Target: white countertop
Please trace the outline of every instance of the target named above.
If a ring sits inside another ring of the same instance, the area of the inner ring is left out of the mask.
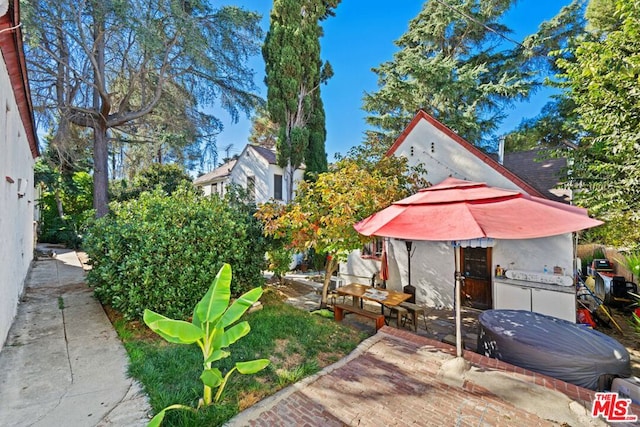
[[[548,290],[557,292],[568,293],[575,293],[575,286],[564,286],[555,284],[543,283],[528,281],[497,277],[494,278],[494,283],[499,284],[505,284],[515,286]]]

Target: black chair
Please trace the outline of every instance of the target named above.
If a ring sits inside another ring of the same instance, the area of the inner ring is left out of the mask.
[[[635,305],[635,298],[628,293],[631,292],[637,294],[637,286],[635,283],[628,281],[622,276],[614,276],[611,281],[610,298],[610,305],[619,307],[622,306]]]

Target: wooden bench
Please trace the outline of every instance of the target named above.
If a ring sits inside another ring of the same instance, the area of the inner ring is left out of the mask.
[[[343,320],[345,313],[352,313],[375,320],[376,331],[385,325],[385,318],[384,314],[378,312],[378,313],[362,309],[358,307],[352,305],[340,304],[334,304],[333,308],[334,310],[334,319],[339,322]]]
[[[408,302],[404,302],[400,304],[399,308],[403,308],[411,314],[410,320],[412,321],[414,327],[414,331],[417,331],[417,318],[418,314],[422,314],[425,324],[425,329],[428,331],[427,321],[426,320],[425,308],[414,303]],[[403,313],[404,321],[402,322],[403,327],[407,319],[409,319],[407,313]],[[401,313],[398,313],[399,318]]]

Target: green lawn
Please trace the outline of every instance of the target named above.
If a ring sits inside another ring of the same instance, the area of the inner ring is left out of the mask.
[[[271,362],[267,368],[257,374],[246,376],[234,372],[225,390],[221,401],[195,413],[184,411],[168,411],[163,426],[219,426],[241,411],[292,383],[312,374],[337,361],[351,352],[367,335],[318,315],[314,315],[286,304],[271,290],[266,290],[261,300],[264,309],[244,315],[251,326],[251,332],[230,347],[231,356],[215,365],[224,373],[238,361],[267,357]],[[179,403],[195,407],[202,392],[202,384],[199,378],[202,371],[202,354],[196,345],[180,345],[170,344],[156,336],[141,323],[118,320],[114,323],[130,357],[129,374],[141,382],[149,396],[154,413],[171,404]]]

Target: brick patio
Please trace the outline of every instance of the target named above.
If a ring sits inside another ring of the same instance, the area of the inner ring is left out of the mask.
[[[568,426],[605,425],[601,420],[592,419],[589,415],[594,392],[467,351],[463,357],[472,365],[469,373],[457,379],[443,375],[442,364],[455,357],[455,347],[418,335],[408,331],[385,326],[375,335],[364,342],[347,358],[257,404],[229,422],[229,426],[410,426],[533,426],[564,425]],[[634,414],[640,414],[640,408],[633,407]],[[519,392],[523,396],[508,396]]]

